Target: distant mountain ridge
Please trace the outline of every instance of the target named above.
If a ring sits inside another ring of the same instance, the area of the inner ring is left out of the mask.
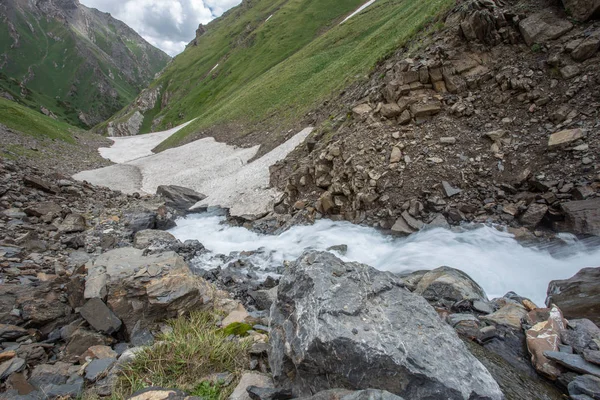
[[[4,0],[0,6],[0,95],[18,102],[75,125],[90,127],[105,120],[134,99],[170,61],[170,57],[147,42],[132,29],[109,14],[84,6],[77,0]]]

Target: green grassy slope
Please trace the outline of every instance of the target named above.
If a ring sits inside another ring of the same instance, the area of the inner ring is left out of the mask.
[[[162,126],[175,125],[195,117],[199,119],[163,143],[159,150],[178,145],[190,134],[215,125],[226,123],[256,124],[270,118],[286,121],[295,121],[332,94],[365,75],[376,63],[412,38],[429,22],[455,4],[450,0],[380,0],[340,26],[339,21],[363,4],[365,0],[327,2],[312,0],[258,0],[249,7],[243,5],[208,25],[208,32],[200,38],[198,46],[189,48],[175,59],[153,86],[162,85],[164,93],[169,91],[170,99],[169,106],[157,114],[164,117]]]
[[[79,130],[79,129],[60,121],[55,120],[35,111],[11,101],[0,98],[0,123],[13,130],[39,138],[44,138],[60,140],[69,143],[74,143],[73,134]]]

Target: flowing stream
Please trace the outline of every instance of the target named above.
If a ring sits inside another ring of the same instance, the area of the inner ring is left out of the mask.
[[[347,245],[348,249],[345,254],[333,252],[345,261],[355,261],[367,264],[381,270],[402,272],[436,268],[445,265],[464,271],[483,287],[490,299],[502,296],[509,291],[513,291],[532,300],[540,306],[544,304],[547,286],[551,280],[569,278],[582,268],[600,266],[600,244],[598,240],[578,241],[574,236],[566,234],[559,235],[562,239],[555,242],[528,246],[516,241],[512,235],[489,226],[480,226],[449,230],[438,228],[419,232],[403,239],[383,234],[374,229],[345,222],[321,220],[310,226],[296,226],[278,235],[261,235],[241,227],[232,227],[224,223],[225,217],[215,212],[190,215],[177,221],[178,226],[169,231],[182,241],[193,239],[199,240],[213,255],[222,254],[227,255],[233,252],[261,250],[251,262],[264,270],[281,265],[284,260],[294,260],[306,249],[325,250],[332,246]],[[218,262],[208,257],[198,261],[199,267],[214,268]]]

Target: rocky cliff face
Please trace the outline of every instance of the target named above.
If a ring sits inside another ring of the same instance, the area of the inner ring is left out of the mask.
[[[169,62],[170,57],[147,42],[128,26],[105,13],[85,7],[76,0],[42,0],[35,2],[23,0],[9,0],[0,4],[0,19],[3,25],[0,29],[0,91],[8,94],[20,102],[38,109],[42,106],[61,119],[80,126],[92,126],[106,119],[132,100]]]

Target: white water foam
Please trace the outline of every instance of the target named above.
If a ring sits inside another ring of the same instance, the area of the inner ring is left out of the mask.
[[[600,267],[600,246],[588,250],[581,242],[574,242],[572,237],[565,238],[572,242],[562,247],[526,247],[516,241],[512,235],[487,226],[459,231],[452,231],[439,228],[420,232],[405,238],[396,238],[382,234],[374,229],[343,222],[320,220],[311,226],[296,226],[279,235],[261,235],[240,227],[231,227],[222,223],[226,217],[205,213],[192,215],[177,221],[178,226],[169,231],[181,240],[197,239],[211,252],[227,255],[231,252],[264,249],[264,267],[287,260],[294,260],[306,249],[325,250],[329,247],[344,244],[348,246],[348,252],[343,256],[336,254],[346,261],[355,261],[367,264],[381,270],[401,272],[436,268],[445,265],[463,270],[484,288],[490,299],[502,296],[510,290],[529,298],[540,306],[544,304],[547,286],[550,280],[569,278],[583,267]]]

